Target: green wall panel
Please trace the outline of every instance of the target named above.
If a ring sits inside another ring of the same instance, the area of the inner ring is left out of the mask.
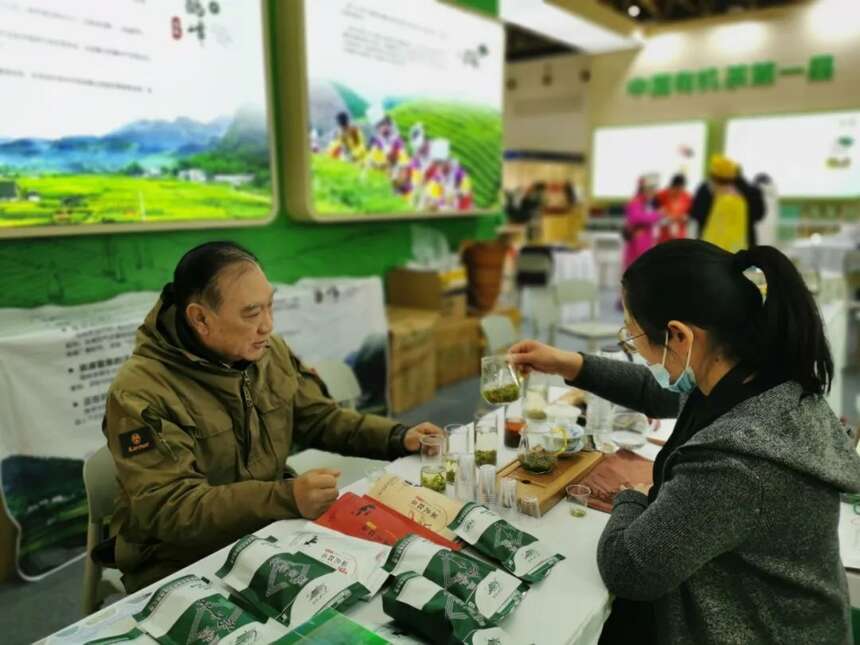
[[[270,278],[279,282],[293,282],[303,277],[381,275],[411,255],[411,227],[415,222],[404,221],[341,225],[311,225],[294,222],[283,212],[272,224],[259,228],[162,232],[0,241],[0,307],[33,307],[45,304],[73,305],[103,300],[128,291],[157,290],[168,280],[177,261],[186,250],[207,240],[230,239],[244,244],[259,256]],[[501,215],[476,218],[425,220],[416,223],[434,228],[445,234],[454,250],[463,239],[486,239],[492,237]],[[496,0],[457,0],[461,4],[495,14]]]

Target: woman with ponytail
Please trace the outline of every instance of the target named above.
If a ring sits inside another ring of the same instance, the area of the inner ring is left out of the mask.
[[[648,366],[566,352],[529,340],[512,347],[510,360],[524,369],[563,375],[568,383],[653,417],[678,417],[675,429],[655,460],[651,490],[626,490],[616,495],[612,514],[600,540],[597,557],[600,574],[617,601],[600,643],[850,643],[850,606],[838,542],[839,492],[860,492],[860,461],[846,432],[825,401],[833,376],[833,364],[817,306],[797,270],[779,250],[764,246],[733,254],[703,241],[675,240],[651,249],[628,268],[622,280],[625,321],[622,342]],[[747,275],[756,267],[767,285],[756,285]]]

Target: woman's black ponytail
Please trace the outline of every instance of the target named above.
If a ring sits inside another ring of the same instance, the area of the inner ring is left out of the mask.
[[[817,304],[796,267],[783,253],[770,246],[757,246],[747,251],[740,251],[735,258],[735,268],[741,272],[755,266],[763,272],[766,283],[766,296],[763,306],[751,319],[753,348],[750,357],[757,366],[800,383],[806,393],[826,394],[830,388],[834,370],[832,358]]]
[[[687,322],[707,330],[716,343],[730,356],[771,379],[797,381],[807,395],[828,393],[833,375],[833,363],[818,308],[800,274],[788,258],[775,248],[763,246],[733,254],[700,240],[675,240],[657,246],[644,254],[627,269],[622,280],[625,305],[652,343],[663,345],[668,321],[673,320]],[[743,272],[753,267],[761,269],[766,283],[766,296]]]

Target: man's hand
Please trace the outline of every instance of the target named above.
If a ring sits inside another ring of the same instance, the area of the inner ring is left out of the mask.
[[[429,422],[425,422],[411,428],[407,431],[403,441],[405,447],[408,452],[413,453],[417,452],[420,448],[420,440],[422,436],[429,435],[436,435],[444,438],[444,431],[437,426]]]
[[[296,504],[302,517],[309,519],[316,519],[326,511],[338,497],[337,480],[341,473],[338,469],[312,469],[293,480],[293,493]]]

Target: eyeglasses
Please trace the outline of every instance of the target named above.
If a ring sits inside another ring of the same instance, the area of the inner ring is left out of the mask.
[[[626,326],[622,326],[619,330],[617,335],[618,339],[618,346],[625,352],[629,354],[638,353],[638,351],[633,341],[647,335],[644,332],[634,336],[630,336]]]

